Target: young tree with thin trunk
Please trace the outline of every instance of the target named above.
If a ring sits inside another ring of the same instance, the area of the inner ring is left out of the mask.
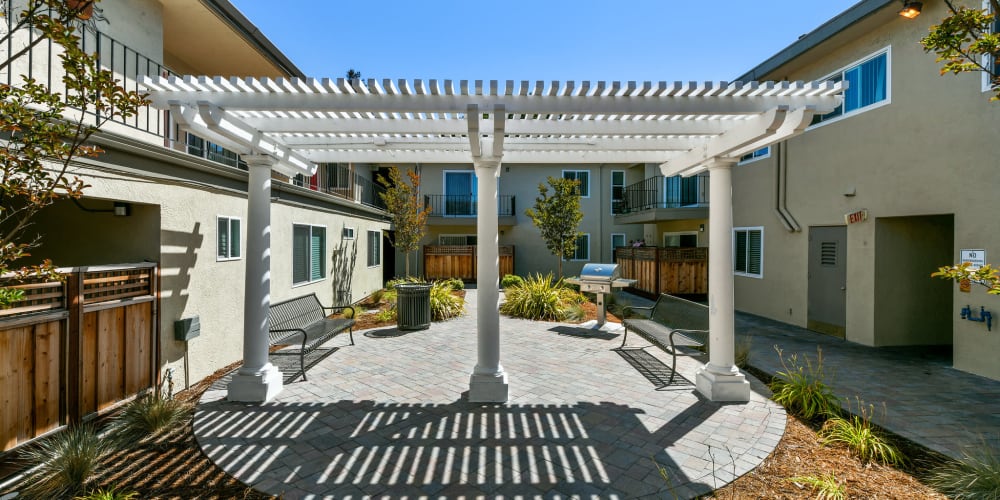
[[[29,255],[28,251],[41,243],[42,234],[31,235],[28,231],[36,214],[59,198],[79,199],[87,186],[83,180],[69,174],[70,167],[78,158],[99,156],[103,151],[88,141],[107,121],[132,117],[147,101],[145,95],[124,89],[111,72],[100,68],[98,54],[88,54],[81,49],[79,32],[83,27],[76,17],[91,10],[98,0],[27,0],[25,8],[9,21],[10,30],[0,35],[0,46],[11,48],[0,62],[0,71],[14,71],[29,58],[32,48],[42,43],[51,43],[56,48],[63,76],[58,78],[58,68],[53,72],[61,85],[58,90],[27,76],[14,77],[11,85],[0,83],[0,247],[0,273],[12,277],[15,282],[30,277],[59,278],[51,261],[45,259],[41,265],[21,266],[17,261]],[[18,289],[0,288],[0,306],[9,305],[23,296]]]
[[[424,204],[420,194],[420,176],[412,169],[406,170],[406,180],[397,166],[390,166],[387,178],[379,173],[378,180],[386,189],[380,196],[386,205],[386,210],[391,216],[394,228],[394,236],[390,242],[396,250],[405,254],[405,271],[406,277],[410,277],[409,254],[414,251],[419,249],[420,243],[426,231],[426,221],[431,212],[431,207]]]
[[[538,185],[539,194],[533,207],[526,210],[525,213],[539,230],[550,252],[557,257],[558,276],[562,278],[562,261],[575,253],[577,239],[582,235],[578,229],[583,217],[580,205],[579,181],[574,179],[547,177],[548,186],[542,183]],[[552,190],[551,196],[549,192],[550,186]]]

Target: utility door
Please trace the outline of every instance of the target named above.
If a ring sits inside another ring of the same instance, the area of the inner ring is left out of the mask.
[[[808,294],[808,302],[807,325],[808,329],[842,338],[846,335],[846,226],[833,226],[831,227],[809,227]]]

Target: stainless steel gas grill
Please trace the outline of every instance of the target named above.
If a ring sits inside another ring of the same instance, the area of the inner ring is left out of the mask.
[[[606,264],[598,263],[589,263],[584,265],[579,277],[567,278],[566,282],[580,286],[582,292],[596,293],[598,312],[597,327],[603,326],[606,321],[606,310],[604,302],[604,294],[613,292],[613,288],[622,288],[633,285],[637,280],[621,278],[618,264],[610,263]]]

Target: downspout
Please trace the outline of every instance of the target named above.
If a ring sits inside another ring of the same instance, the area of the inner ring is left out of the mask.
[[[775,174],[775,187],[774,212],[788,232],[801,232],[801,227],[790,213],[786,206],[787,198],[787,149],[786,140],[773,145],[776,151]]]

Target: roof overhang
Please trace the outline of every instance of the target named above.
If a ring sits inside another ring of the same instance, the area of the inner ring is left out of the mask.
[[[659,163],[665,175],[695,174],[710,160],[734,158],[802,132],[816,113],[829,113],[840,104],[845,82],[673,82],[519,82],[370,80],[366,81],[187,77],[142,78],[155,107],[169,109],[182,128],[241,153],[270,154],[278,160],[277,169],[287,174],[312,174],[316,163],[347,162],[456,163],[487,159],[519,164],[566,163]]]

